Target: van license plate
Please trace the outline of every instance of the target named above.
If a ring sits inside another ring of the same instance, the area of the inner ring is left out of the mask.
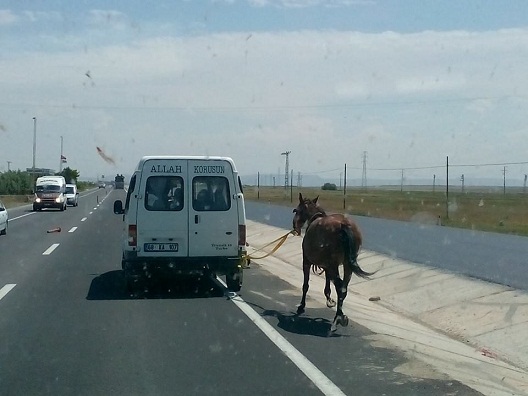
[[[177,252],[178,250],[178,244],[176,243],[145,243],[144,246],[144,251],[149,252]]]

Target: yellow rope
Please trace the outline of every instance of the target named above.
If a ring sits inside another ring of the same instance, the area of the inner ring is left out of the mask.
[[[261,259],[267,257],[277,251],[282,245],[290,234],[295,235],[296,235],[295,231],[291,230],[293,231],[290,231],[284,235],[274,240],[260,248],[254,251],[253,253],[257,252],[277,242],[278,242],[276,246],[272,249],[272,251],[264,255],[259,257],[255,257],[251,255],[247,254],[243,258],[250,259]]]

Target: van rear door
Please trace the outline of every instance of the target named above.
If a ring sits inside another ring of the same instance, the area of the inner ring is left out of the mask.
[[[187,194],[190,203],[189,210],[189,256],[194,257],[199,256],[236,257],[238,253],[238,203],[236,195],[235,175],[230,162],[223,160],[197,160],[189,160],[188,172],[190,184]]]
[[[187,257],[189,252],[188,245],[189,203],[184,200],[187,188],[186,181],[188,169],[186,160],[170,159],[151,159],[144,162],[139,183],[137,206],[137,234],[138,256],[147,257]]]

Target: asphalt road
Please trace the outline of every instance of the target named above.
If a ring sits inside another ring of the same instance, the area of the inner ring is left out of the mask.
[[[398,352],[372,346],[364,337],[371,335],[368,330],[356,324],[341,329],[332,335],[328,332],[333,313],[325,307],[313,308],[300,318],[294,314],[301,292],[253,264],[245,273],[244,283],[240,296],[232,299],[219,281],[208,279],[167,279],[151,283],[146,290],[130,295],[124,291],[120,268],[120,247],[121,217],[112,213],[113,200],[124,196],[123,191],[97,190],[82,194],[78,207],[60,211],[31,212],[29,206],[10,210],[9,235],[0,238],[0,395],[106,395],[113,394],[140,395],[340,395],[474,395],[479,394],[456,381],[449,380],[413,378],[394,369],[407,362],[407,358]],[[248,218],[259,217],[253,206],[248,204]],[[60,226],[61,232],[46,232]]]
[[[528,238],[519,236],[460,229],[433,225],[380,219],[368,217],[354,216],[363,234],[364,240],[363,248],[394,257],[451,271],[457,273],[523,290],[528,290]],[[246,202],[247,217],[252,220],[287,229],[292,229],[293,207],[284,207],[256,202]]]

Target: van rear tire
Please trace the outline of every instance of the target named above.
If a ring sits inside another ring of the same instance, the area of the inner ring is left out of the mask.
[[[137,286],[137,281],[127,270],[123,270],[123,280],[124,284],[125,292],[132,293],[136,290]]]

